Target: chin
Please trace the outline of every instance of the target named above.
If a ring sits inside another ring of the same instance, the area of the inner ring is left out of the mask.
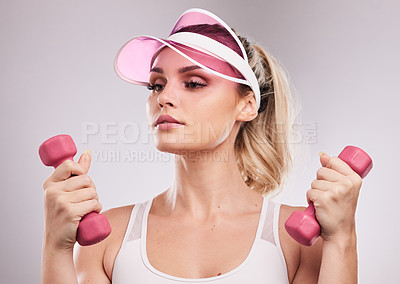
[[[196,143],[193,141],[189,141],[189,138],[184,141],[178,141],[177,139],[173,141],[169,140],[169,141],[154,139],[154,142],[155,146],[159,151],[174,154],[180,155],[184,155],[192,152],[207,151],[214,151],[212,150],[216,148],[215,147],[214,143]]]
[[[213,135],[205,135],[206,132],[198,129],[177,129],[170,131],[156,131],[152,133],[152,139],[156,148],[160,151],[169,153],[174,154],[182,155],[186,154],[190,152],[209,151],[214,151],[226,138],[226,134],[222,137]]]

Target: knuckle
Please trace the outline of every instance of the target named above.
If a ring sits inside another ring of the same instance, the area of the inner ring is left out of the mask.
[[[70,170],[74,169],[75,165],[75,163],[71,160],[67,159],[69,160],[67,160],[63,162],[65,166],[66,170]]]
[[[340,198],[340,193],[336,190],[332,191],[331,190],[327,196],[327,200],[328,198],[330,202],[334,202],[335,203],[339,202]]]
[[[89,201],[88,199],[88,205],[92,210],[97,208],[99,207],[99,203],[98,200],[94,199],[90,199]]]
[[[76,172],[76,167],[75,162],[71,161],[72,160],[68,160],[64,162],[66,163],[65,164],[63,170],[63,171],[68,173],[75,172]]]
[[[327,168],[333,168],[333,165],[336,164],[339,158],[337,157],[330,157],[327,164]]]
[[[355,173],[352,177],[353,185],[357,187],[358,188],[360,188],[362,185],[363,181],[361,177],[357,174]]]
[[[318,184],[317,180],[313,180],[315,181],[312,181],[311,186],[312,188],[316,188]]]
[[[362,186],[363,182],[362,178],[360,177],[357,178],[357,183],[356,183],[359,188]]]
[[[333,190],[333,194],[334,196],[336,201],[342,199],[347,193],[348,195],[349,190],[350,189],[346,186],[339,185]]]
[[[318,169],[317,172],[317,177],[321,177],[323,174],[323,168],[322,167]]]
[[[64,204],[64,206],[62,208],[63,211],[68,218],[70,218],[74,216],[75,214],[74,209],[72,205],[70,206],[67,205],[69,204]]]
[[[95,188],[91,187],[89,188],[88,189],[89,193],[91,198],[96,198],[97,196],[97,192]]]
[[[85,174],[81,175],[81,177],[82,181],[85,186],[89,186],[91,184],[91,180],[89,176],[86,174]]]
[[[313,192],[311,189],[307,191],[306,194],[307,198],[310,199],[311,199],[312,195],[313,197]]]
[[[331,163],[337,163],[335,162],[341,161],[341,159],[337,157],[331,157],[330,160]]]
[[[344,186],[347,188],[352,188],[354,185],[352,180],[348,178],[346,179],[344,179]]]
[[[54,202],[57,206],[58,207],[61,209],[64,209],[66,205],[65,201],[64,203],[64,199],[61,195],[57,195],[53,197]]]
[[[44,199],[45,203],[47,203],[51,201],[52,197],[52,193],[50,189],[51,188],[47,188],[44,193]]]
[[[49,185],[49,179],[47,179],[43,182],[42,187],[45,191],[48,187]]]
[[[65,202],[64,198],[60,197],[62,196],[57,196],[54,201],[55,205],[56,212],[59,214],[65,215],[67,216],[71,216],[71,208],[67,202]]]
[[[45,200],[49,202],[50,201],[54,201],[54,200],[57,196],[57,192],[59,192],[55,189],[57,188],[52,187],[48,187],[48,189],[47,187],[44,193],[44,196]]]
[[[334,160],[332,159],[335,157],[329,157],[329,159],[328,159],[326,167],[331,168],[332,164]]]
[[[97,208],[99,212],[102,210],[102,205],[98,200],[97,202]]]

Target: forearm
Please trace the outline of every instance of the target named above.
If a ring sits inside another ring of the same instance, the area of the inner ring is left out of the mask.
[[[318,282],[320,284],[339,284],[351,284],[358,283],[358,270],[357,247],[357,242],[356,233],[354,232],[350,235],[335,241],[324,241],[323,245],[321,267]]]
[[[49,245],[43,244],[42,267],[42,284],[78,284],[73,261],[73,249],[67,250],[60,250],[52,249]]]

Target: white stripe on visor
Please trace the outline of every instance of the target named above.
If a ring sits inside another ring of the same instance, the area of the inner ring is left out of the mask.
[[[246,61],[234,51],[228,47],[206,36],[201,35],[201,34],[185,32],[179,32],[170,36],[168,39],[169,40],[191,47],[195,49],[200,47],[200,51],[210,53],[227,62],[234,67],[243,75],[246,80],[241,79],[225,75],[221,73],[216,75],[235,82],[245,84],[251,87],[256,97],[257,105],[257,109],[260,104],[260,91],[257,79],[253,71],[249,65],[247,61]],[[212,73],[218,73],[217,71]]]
[[[180,16],[173,29],[169,37],[166,39],[150,36],[142,36],[136,37],[127,42],[119,51],[115,59],[114,66],[116,72],[120,78],[131,83],[139,85],[147,85],[153,61],[164,47],[169,47],[190,61],[213,74],[231,81],[243,84],[250,86],[255,95],[257,105],[258,109],[260,105],[260,89],[255,75],[248,63],[246,54],[243,46],[237,36],[229,26],[216,16],[206,10],[198,9],[189,9]],[[209,30],[210,29],[217,28],[217,33],[222,31],[222,39]],[[229,40],[231,47],[223,40]]]

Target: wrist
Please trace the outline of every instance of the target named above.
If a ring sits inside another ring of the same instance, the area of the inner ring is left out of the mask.
[[[336,247],[334,248],[341,250],[339,251],[344,251],[348,249],[348,248],[352,248],[357,246],[357,239],[356,232],[355,230],[351,230],[351,231],[344,233],[337,234],[323,239],[323,246],[326,247]]]
[[[65,245],[60,245],[56,242],[55,241],[45,237],[43,241],[43,251],[44,253],[49,252],[52,254],[56,254],[67,255],[72,254],[74,249],[74,244],[70,245],[71,244]]]
[[[323,240],[322,256],[321,265],[318,283],[358,283],[358,265],[357,244],[357,240],[355,232],[352,234],[337,235],[327,240]]]
[[[42,267],[41,272],[42,280],[42,284],[52,283],[51,284],[58,283],[56,284],[67,283],[69,284],[74,283],[78,283],[76,277],[75,269],[73,259],[73,248],[67,248],[63,249],[59,247],[53,245],[47,242],[43,242]]]

